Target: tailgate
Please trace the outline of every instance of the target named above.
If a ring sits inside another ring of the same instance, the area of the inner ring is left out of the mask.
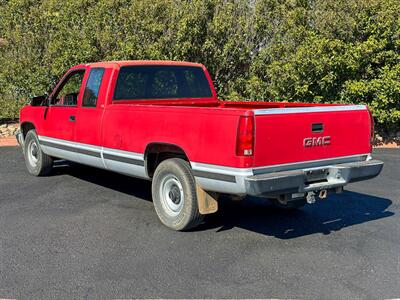
[[[269,109],[254,110],[255,118],[255,140],[254,167],[302,162],[350,156],[370,153],[370,137],[371,123],[369,111],[365,105],[350,105],[348,106],[325,106]]]

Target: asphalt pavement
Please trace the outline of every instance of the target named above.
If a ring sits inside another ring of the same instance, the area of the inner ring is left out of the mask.
[[[348,186],[347,191],[293,212],[276,210],[265,200],[250,198],[242,202],[223,201],[218,213],[207,217],[204,224],[190,232],[174,232],[163,226],[158,220],[152,205],[149,182],[79,165],[58,163],[52,176],[38,178],[27,174],[20,148],[3,146],[0,150],[0,299],[120,299],[143,298],[278,298],[317,299],[387,299],[400,297],[400,155],[399,149],[380,149],[375,151],[374,158],[383,160],[385,164],[382,174],[377,178]]]

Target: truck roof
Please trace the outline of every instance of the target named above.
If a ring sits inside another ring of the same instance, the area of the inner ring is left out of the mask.
[[[156,60],[155,60],[127,60],[123,61],[111,61],[97,62],[85,64],[84,64],[80,66],[102,67],[109,67],[116,66],[123,67],[121,66],[148,65],[178,65],[187,66],[204,67],[202,64],[198,63],[189,62],[181,61]]]

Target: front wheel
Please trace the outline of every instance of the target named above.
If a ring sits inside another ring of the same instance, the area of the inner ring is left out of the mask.
[[[154,206],[157,214],[161,222],[168,227],[175,230],[187,230],[197,226],[203,221],[203,216],[199,213],[196,190],[196,184],[188,163],[184,160],[175,158],[165,160],[158,165],[154,174],[152,185],[152,193]]]
[[[24,154],[25,162],[27,169],[29,173],[35,176],[43,176],[47,175],[51,172],[53,164],[53,159],[42,151],[39,142],[36,132],[33,128],[26,134],[24,146]]]

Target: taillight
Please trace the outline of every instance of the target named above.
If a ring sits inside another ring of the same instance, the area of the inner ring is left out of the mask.
[[[371,147],[373,146],[374,142],[375,135],[374,134],[374,119],[371,111],[368,107],[368,110],[370,118],[370,141]]]
[[[238,130],[237,134],[236,155],[241,156],[252,156],[254,152],[254,117],[252,116],[241,116],[239,120]]]

